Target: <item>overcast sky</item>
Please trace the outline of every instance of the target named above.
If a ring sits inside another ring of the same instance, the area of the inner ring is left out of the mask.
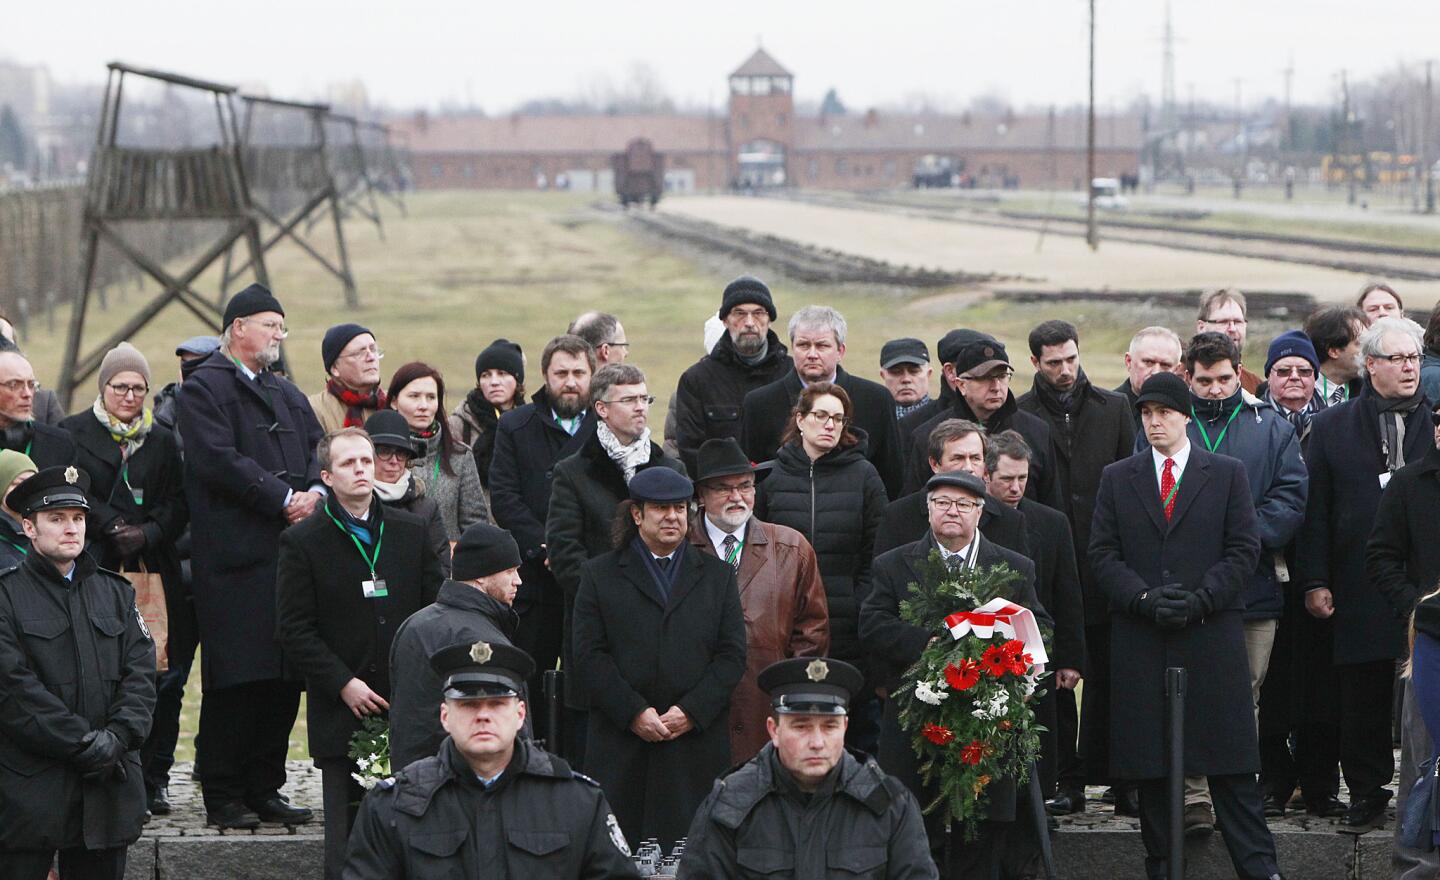
[[[895,103],[919,92],[957,102],[979,93],[1000,92],[1017,105],[1065,105],[1085,98],[1086,0],[824,0],[696,2],[431,0],[246,0],[234,3],[182,0],[9,0],[0,31],[0,57],[45,64],[63,82],[100,80],[110,59],[239,84],[267,83],[272,96],[318,98],[330,82],[361,78],[372,99],[401,109],[473,102],[489,112],[502,112],[529,98],[576,95],[601,76],[619,80],[636,61],[652,66],[670,94],[686,105],[722,105],[726,75],[754,49],[758,41],[795,74],[798,98],[816,101],[833,85],[850,108]],[[1243,80],[1244,101],[1283,94],[1283,70],[1293,55],[1295,102],[1329,102],[1336,93],[1340,67],[1361,78],[1439,53],[1426,0],[1173,0],[1177,97],[1185,101],[1192,83],[1198,99],[1233,103],[1236,78]],[[1160,97],[1164,0],[1098,0],[1098,92],[1102,106],[1144,93]]]

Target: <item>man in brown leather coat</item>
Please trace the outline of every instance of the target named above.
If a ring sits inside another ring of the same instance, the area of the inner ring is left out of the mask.
[[[725,559],[735,567],[747,634],[747,671],[730,698],[731,758],[737,764],[750,760],[769,740],[765,720],[770,710],[770,699],[755,683],[759,672],[776,661],[799,656],[823,656],[829,648],[828,609],[814,551],[802,534],[788,527],[761,521],[753,516],[755,477],[753,467],[735,439],[709,439],[698,448],[696,488],[705,515],[693,519],[689,541],[698,551]]]

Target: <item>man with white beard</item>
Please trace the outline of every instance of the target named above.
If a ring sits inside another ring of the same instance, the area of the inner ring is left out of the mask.
[[[825,655],[829,647],[828,606],[813,549],[804,536],[792,528],[756,519],[753,515],[755,496],[755,471],[735,439],[709,439],[698,448],[696,489],[704,515],[693,518],[688,539],[696,551],[719,557],[734,566],[747,630],[747,670],[732,694],[730,709],[732,763],[740,764],[754,757],[770,739],[765,722],[771,711],[770,697],[756,684],[760,672],[777,661],[795,657]]]

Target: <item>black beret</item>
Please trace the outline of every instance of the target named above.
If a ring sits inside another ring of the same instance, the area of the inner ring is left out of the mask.
[[[947,486],[961,489],[983,499],[986,493],[986,486],[980,478],[966,471],[959,470],[943,473],[937,473],[931,476],[925,486],[925,490],[928,492],[940,487]]]
[[[694,493],[694,486],[691,480],[677,471],[662,465],[658,465],[639,470],[631,480],[628,487],[630,498],[635,501],[663,504],[690,500]]]

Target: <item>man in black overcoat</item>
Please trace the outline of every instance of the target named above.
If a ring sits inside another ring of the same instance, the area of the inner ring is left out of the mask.
[[[280,532],[312,514],[325,493],[314,451],[323,434],[306,398],[291,382],[266,369],[278,361],[280,341],[287,335],[282,306],[264,286],[252,285],[233,297],[226,307],[221,348],[195,365],[179,389],[180,425],[185,451],[185,488],[192,525],[193,595],[201,639],[203,693],[197,742],[197,759],[209,821],[222,827],[254,828],[261,820],[295,823],[309,820],[309,810],[288,804],[278,793],[286,779],[285,762],[301,689],[298,682],[287,680],[276,629],[276,570]]]
[[[516,645],[532,657],[538,671],[530,686],[529,721],[540,731],[548,730],[548,703],[541,697],[543,671],[554,669],[562,648],[566,596],[547,562],[546,523],[556,465],[592,440],[597,419],[590,409],[590,387],[596,359],[590,344],[576,335],[561,335],[550,340],[542,351],[541,366],[545,384],[528,403],[502,415],[496,427],[489,477],[491,511],[496,524],[505,529],[519,546],[523,560],[519,574],[522,582],[513,604],[519,627],[511,634]],[[560,743],[548,743],[550,749],[559,752]],[[435,730],[441,735],[436,717]]]
[[[884,385],[847,373],[840,364],[844,357],[847,326],[844,318],[833,308],[809,305],[793,314],[788,326],[793,369],[777,380],[745,394],[742,406],[741,446],[752,462],[773,460],[780,445],[780,438],[804,385],[830,380],[847,391],[854,407],[853,424],[866,432],[868,442],[864,454],[880,474],[890,499],[899,498],[903,476],[903,451],[900,444],[893,400]]]
[[[932,529],[922,538],[876,557],[872,590],[861,607],[860,634],[890,692],[899,687],[903,673],[918,660],[931,640],[946,636],[939,621],[934,628],[917,627],[901,620],[899,606],[914,590],[926,587],[919,573],[933,550],[940,553],[947,565],[975,569],[1004,565],[1021,575],[1006,598],[1030,610],[1047,626],[1053,623],[1035,592],[1035,566],[1030,559],[989,542],[977,528],[985,486],[982,479],[962,470],[933,476],[925,489]],[[1031,869],[1028,863],[1039,854],[1033,828],[1016,804],[1020,799],[1014,781],[1005,779],[990,784],[988,811],[977,840],[965,843],[959,828],[945,829],[938,811],[926,817],[931,850],[944,878],[990,878],[1004,866],[1007,880]],[[937,792],[921,783],[912,734],[900,726],[896,703],[888,700],[882,722],[879,753],[881,768],[905,783],[923,805],[933,801]]]
[[[740,438],[742,405],[746,394],[780,379],[794,370],[788,350],[770,326],[778,317],[770,291],[760,279],[745,275],[730,282],[724,289],[718,317],[726,329],[709,353],[682,373],[675,392],[675,438],[680,458],[689,472],[694,472],[699,448],[708,439]]]
[[[40,468],[69,465],[75,462],[76,448],[67,430],[38,420],[35,411],[39,383],[28,359],[17,350],[0,350],[0,447],[24,453]]]
[[[595,758],[591,771],[610,797],[622,829],[630,839],[658,838],[664,851],[686,834],[693,815],[717,776],[730,766],[729,700],[745,670],[746,631],[733,567],[716,557],[696,552],[688,544],[688,507],[694,491],[690,480],[669,468],[651,468],[637,474],[629,485],[631,502],[623,506],[615,550],[585,564],[575,605],[573,638],[576,667],[590,705],[587,749]]]
[[[325,878],[338,880],[344,859],[345,845],[363,791],[351,776],[358,769],[349,756],[351,738],[366,717],[385,713],[391,693],[390,644],[403,620],[433,601],[443,576],[425,520],[383,504],[374,492],[374,447],[365,431],[351,426],[326,436],[317,449],[322,478],[330,493],[314,514],[281,534],[277,578],[277,633],[289,667],[306,681],[309,753],[322,774],[325,815]]]
[[[984,480],[987,439],[983,426],[964,419],[946,419],[931,429],[927,444],[927,456],[932,473],[968,472]],[[921,489],[893,501],[886,507],[876,536],[874,552],[878,555],[922,538],[930,529],[929,512],[925,490]],[[978,526],[983,535],[994,544],[1022,555],[1029,553],[1024,515],[987,493]]]
[[[138,751],[148,734],[155,701],[155,647],[136,608],[134,591],[124,579],[100,569],[84,550],[88,480],[75,466],[44,468],[11,491],[7,503],[20,514],[31,547],[22,562],[0,572],[0,691],[5,709],[0,712],[0,875],[9,880],[46,880],[58,850],[60,870],[66,880],[117,880],[125,874],[127,847],[139,838],[145,815],[145,793]]]
[[[1097,498],[1090,550],[1096,577],[1110,603],[1113,636],[1109,661],[1113,693],[1125,695],[1125,723],[1110,725],[1110,770],[1117,778],[1138,780],[1142,837],[1146,851],[1145,870],[1151,880],[1165,878],[1169,859],[1165,679],[1169,666],[1189,670],[1184,715],[1184,774],[1207,776],[1216,815],[1237,876],[1249,880],[1278,877],[1274,843],[1265,823],[1257,779],[1259,753],[1243,626],[1244,588],[1259,559],[1260,543],[1244,466],[1235,459],[1206,452],[1187,440],[1189,389],[1181,377],[1160,372],[1145,381],[1137,400],[1149,449],[1105,468]]]
[[[1311,489],[1298,544],[1296,581],[1305,592],[1306,610],[1316,618],[1334,620],[1333,660],[1339,699],[1340,763],[1352,800],[1341,822],[1350,827],[1367,827],[1382,818],[1391,793],[1387,786],[1394,772],[1391,724],[1396,661],[1405,656],[1406,619],[1389,601],[1366,571],[1365,546],[1391,476],[1406,464],[1423,460],[1433,446],[1430,410],[1420,385],[1421,329],[1406,318],[1380,318],[1359,337],[1368,381],[1358,396],[1314,415],[1306,457]]]

